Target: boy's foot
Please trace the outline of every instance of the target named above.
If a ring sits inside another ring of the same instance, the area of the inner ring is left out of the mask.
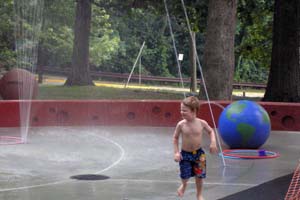
[[[196,199],[200,200],[206,200],[202,197],[204,196],[201,196]]]
[[[184,189],[183,184],[181,184],[177,190],[177,193],[179,197],[183,197],[185,191],[185,187]]]

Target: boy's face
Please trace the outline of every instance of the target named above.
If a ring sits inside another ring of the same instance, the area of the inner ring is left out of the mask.
[[[195,118],[195,112],[194,112],[188,107],[181,103],[180,112],[183,119],[190,120]]]

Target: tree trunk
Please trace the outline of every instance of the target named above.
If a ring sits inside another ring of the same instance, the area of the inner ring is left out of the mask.
[[[74,38],[74,43],[72,59],[72,64],[71,71],[65,85],[94,85],[89,73],[89,39],[91,19],[91,4],[90,0],[78,0],[76,8],[76,15],[74,33],[75,37]]]
[[[38,83],[41,84],[43,83],[43,66],[47,65],[46,64],[46,60],[47,56],[44,54],[46,54],[45,51],[42,50],[40,46],[38,46],[37,67],[36,72],[38,75]]]
[[[236,24],[237,0],[210,0],[208,9],[208,22],[205,42],[203,62],[203,72],[204,80],[206,84],[208,94],[210,99],[217,100],[230,100],[232,95],[232,89],[234,66],[234,44]],[[201,84],[200,97],[204,99],[207,99],[206,95],[204,91],[203,84]]]
[[[292,102],[300,102],[300,61],[299,57],[300,37],[300,4],[299,0],[293,0],[289,1],[283,0],[276,0],[275,3],[274,19],[273,36],[272,59],[268,82],[266,90],[263,101]]]
[[[195,32],[192,32],[190,36],[190,46],[189,44],[190,50],[190,70],[191,78],[190,87],[190,91],[193,93],[195,93],[197,89],[197,72],[196,55],[196,43]]]

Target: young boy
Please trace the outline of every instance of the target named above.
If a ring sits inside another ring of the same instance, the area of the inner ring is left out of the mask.
[[[201,147],[202,145],[202,135],[205,130],[210,136],[211,143],[210,146],[210,153],[217,153],[218,150],[216,144],[215,132],[208,124],[207,122],[196,117],[200,104],[199,100],[195,96],[191,96],[186,98],[182,101],[180,109],[181,115],[183,119],[177,125],[175,129],[173,137],[174,151],[174,161],[179,162],[180,170],[181,184],[177,191],[179,197],[183,197],[189,178],[195,176],[195,180],[197,191],[197,200],[203,200],[202,195],[202,188],[203,180],[206,176],[206,162],[205,153]],[[180,135],[182,140],[181,149],[181,153],[179,150],[179,139]]]

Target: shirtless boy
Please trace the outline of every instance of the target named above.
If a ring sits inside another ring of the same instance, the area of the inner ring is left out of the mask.
[[[173,137],[174,151],[174,161],[179,162],[180,170],[181,184],[177,191],[179,197],[183,196],[186,189],[189,178],[195,177],[195,181],[197,190],[197,200],[203,200],[202,194],[202,190],[203,180],[206,176],[206,160],[205,153],[202,148],[202,137],[204,132],[208,133],[210,137],[210,153],[217,153],[218,150],[216,144],[215,132],[208,124],[205,120],[197,118],[197,114],[200,104],[199,100],[196,97],[192,96],[184,99],[181,104],[180,109],[181,115],[183,119],[177,123],[174,133]],[[181,152],[179,149],[179,139],[181,135]]]

